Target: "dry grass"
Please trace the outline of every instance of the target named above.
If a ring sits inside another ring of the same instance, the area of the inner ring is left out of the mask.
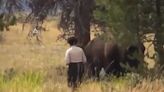
[[[10,27],[11,31],[4,32],[3,34],[5,37],[5,41],[2,43],[0,45],[1,50],[0,51],[0,92],[71,92],[69,88],[67,87],[66,78],[66,68],[65,63],[63,59],[66,48],[68,47],[64,41],[56,41],[56,36],[60,33],[56,28],[56,23],[49,21],[43,25],[48,28],[49,31],[45,32],[42,34],[42,38],[44,45],[41,46],[36,44],[35,38],[31,43],[26,39],[26,38],[28,31],[29,29],[30,31],[30,26],[26,24],[26,29],[23,33],[21,30],[21,24],[17,24],[16,26]],[[125,77],[121,78],[112,78],[112,80],[105,79],[99,82],[90,80],[83,83],[77,91],[80,92],[164,92],[164,86],[163,79],[157,79],[154,81],[150,81],[147,79],[142,81],[138,83],[134,83],[135,81],[136,80],[131,77]],[[134,84],[135,84],[137,85],[135,87]]]

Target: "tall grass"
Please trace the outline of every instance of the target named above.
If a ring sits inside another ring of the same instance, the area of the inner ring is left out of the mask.
[[[19,74],[18,74],[14,76],[10,79],[6,78],[6,76],[2,75],[0,77],[0,92],[42,92],[43,79],[43,75],[42,74],[38,72],[39,73],[29,72],[25,72],[27,73]]]

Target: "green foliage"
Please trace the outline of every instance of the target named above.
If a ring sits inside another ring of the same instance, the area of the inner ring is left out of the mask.
[[[115,26],[119,25],[122,20],[123,22],[123,17],[121,17],[125,15],[124,14],[122,10],[121,6],[120,6],[116,4],[118,3],[116,2],[120,0],[113,1],[105,0],[96,0],[97,3],[96,3],[99,8],[94,11],[94,15],[96,19],[105,23],[109,26]],[[119,4],[121,2],[118,2]]]
[[[4,29],[5,23],[4,25],[3,19],[3,15],[0,15],[0,31],[3,31]]]
[[[3,31],[4,29],[4,22],[3,24],[2,20],[0,20],[0,31]]]
[[[18,19],[14,16],[10,16],[2,14],[1,16],[0,14],[0,31],[4,31],[5,28],[7,28],[12,25],[16,24],[17,20]]]
[[[9,25],[13,25],[16,24],[16,20],[17,20],[15,16],[12,16],[9,20]]]
[[[137,19],[135,15],[136,15],[137,11],[134,6],[136,2],[134,0],[128,3],[125,2],[128,0],[96,0],[97,6],[100,6],[94,12],[94,16],[96,20],[103,22],[108,28],[107,32],[108,31],[112,32],[113,36],[115,37],[116,41],[120,43],[120,45],[121,45],[125,46],[129,44],[136,43],[138,39],[137,38],[137,24],[136,26]],[[131,3],[135,3],[131,5],[128,4]]]

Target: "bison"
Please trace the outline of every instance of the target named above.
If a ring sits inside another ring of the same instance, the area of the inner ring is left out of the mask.
[[[100,39],[98,38],[94,38],[96,39],[91,40],[84,49],[87,59],[87,70],[89,70],[88,73],[90,76],[94,76],[99,77],[99,74],[102,68],[104,68],[104,69],[107,74],[111,74],[111,73],[118,76],[126,71],[120,64],[120,63],[127,64],[131,67],[137,68],[139,64],[139,60],[138,60],[135,58],[130,58],[131,55],[132,57],[135,52],[138,52],[138,46],[132,45],[127,48],[128,49],[122,50],[121,46],[120,48],[117,43],[113,41],[108,42]]]

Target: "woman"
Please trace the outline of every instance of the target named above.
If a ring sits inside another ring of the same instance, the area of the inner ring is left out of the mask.
[[[84,63],[86,63],[86,57],[83,50],[80,47],[76,46],[77,42],[77,39],[74,37],[70,37],[67,41],[70,46],[70,48],[68,48],[65,54],[65,59],[66,63],[68,66],[68,73],[67,71],[68,75],[67,74],[68,79],[67,77],[68,85],[69,87],[73,87],[74,88],[78,86],[76,85],[81,83],[81,81],[84,71]]]

